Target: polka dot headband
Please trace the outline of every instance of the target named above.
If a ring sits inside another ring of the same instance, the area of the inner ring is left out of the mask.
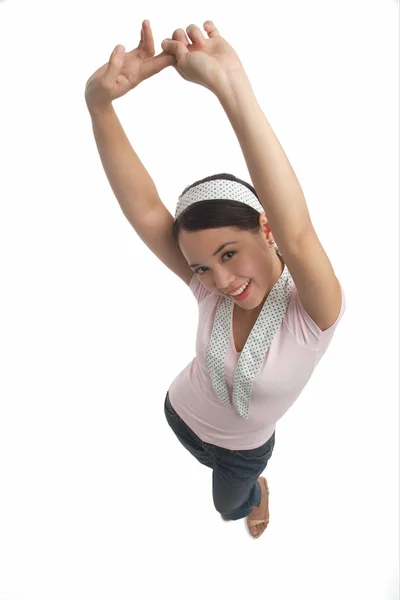
[[[193,204],[205,200],[235,200],[241,202],[250,206],[262,214],[264,209],[253,192],[244,185],[235,181],[223,179],[219,179],[198,184],[188,190],[180,196],[176,207],[175,220],[179,217],[184,210]]]

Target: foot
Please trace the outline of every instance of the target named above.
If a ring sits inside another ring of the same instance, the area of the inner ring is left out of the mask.
[[[260,506],[254,506],[252,512],[248,516],[247,521],[250,533],[254,537],[259,537],[264,531],[268,525],[269,521],[269,506],[268,508],[269,492],[267,482],[264,477],[259,477],[258,481],[261,487],[262,494],[261,499]]]

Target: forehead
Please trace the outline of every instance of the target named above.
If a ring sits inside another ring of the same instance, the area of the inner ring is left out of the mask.
[[[247,232],[239,230],[233,227],[224,227],[220,228],[206,229],[192,232],[181,230],[179,234],[179,244],[182,250],[189,251],[199,249],[216,249],[212,247],[225,243],[230,240],[237,240],[242,239]]]

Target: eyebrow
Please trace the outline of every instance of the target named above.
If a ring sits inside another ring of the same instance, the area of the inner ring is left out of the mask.
[[[216,251],[213,253],[213,257],[214,256],[218,253],[224,248],[228,245],[238,243],[238,241],[229,241],[231,242],[227,242],[218,247]],[[202,265],[196,263],[195,264],[191,264],[188,266],[193,267],[198,267]]]

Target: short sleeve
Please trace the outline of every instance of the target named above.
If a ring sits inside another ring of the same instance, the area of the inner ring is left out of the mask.
[[[322,331],[305,310],[301,302],[296,286],[294,285],[286,317],[287,326],[298,343],[309,348],[318,351],[328,346],[339,323],[346,309],[346,297],[342,286],[341,285],[342,298],[342,302],[340,311],[336,320],[328,329]]]
[[[190,280],[189,287],[196,299],[199,304],[212,293],[201,283],[197,275],[194,272],[192,279]]]

